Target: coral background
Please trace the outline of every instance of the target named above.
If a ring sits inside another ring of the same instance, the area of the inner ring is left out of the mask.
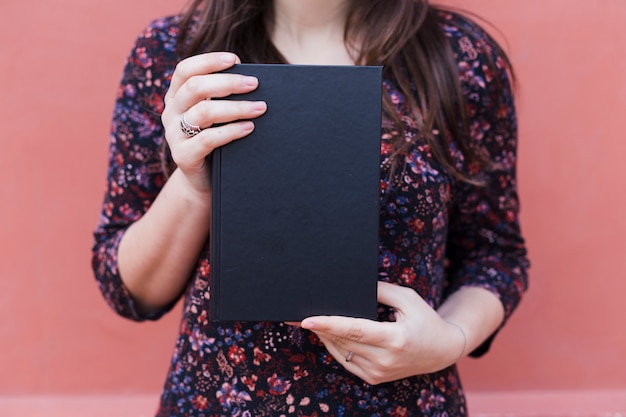
[[[101,298],[90,269],[91,232],[96,223],[104,187],[110,116],[124,60],[138,32],[153,18],[181,10],[184,0],[87,1],[83,0],[2,0],[0,7],[0,140],[0,399],[24,396],[150,395],[155,403],[162,385],[177,332],[179,308],[157,323],[134,324],[113,314]],[[520,121],[519,180],[522,203],[522,222],[532,262],[531,289],[487,356],[479,360],[464,359],[461,364],[466,389],[471,393],[600,391],[616,393],[615,401],[626,399],[626,184],[626,141],[624,137],[626,112],[626,4],[624,0],[448,0],[444,2],[476,12],[500,29],[492,31],[511,56],[519,78],[518,107]]]

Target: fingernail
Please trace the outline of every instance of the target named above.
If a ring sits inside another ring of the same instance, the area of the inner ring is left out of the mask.
[[[248,76],[244,76],[243,78],[243,82],[248,86],[255,86],[258,84],[258,80],[256,77]]]
[[[235,62],[235,58],[234,55],[230,54],[226,53],[228,54],[222,54],[220,57],[221,61],[225,64],[232,64]]]
[[[267,107],[266,103],[263,101],[259,101],[257,102],[253,102],[252,107],[254,111],[259,111],[257,112],[265,111]]]
[[[243,131],[252,131],[254,128],[254,123],[250,121],[246,121],[241,123],[241,127]]]
[[[316,326],[315,324],[316,323],[311,320],[308,320],[306,319],[301,322],[301,327],[310,330],[314,330]]]

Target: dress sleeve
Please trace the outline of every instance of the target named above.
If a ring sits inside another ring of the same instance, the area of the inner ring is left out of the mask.
[[[130,319],[140,321],[148,319],[155,320],[168,311],[170,307],[146,316],[140,312],[120,276],[118,268],[118,249],[121,238],[127,229],[146,212],[160,191],[165,181],[162,165],[162,147],[164,136],[160,115],[163,109],[163,98],[174,66],[173,43],[168,41],[171,36],[166,28],[166,20],[154,21],[139,37],[126,61],[114,108],[111,126],[106,189],[102,208],[97,227],[94,232],[94,242],[92,250],[92,267],[100,289],[107,303],[119,314]]]
[[[456,185],[454,204],[451,211],[448,247],[448,293],[467,286],[484,288],[497,295],[504,307],[506,322],[519,303],[528,286],[527,273],[529,265],[525,243],[521,233],[519,219],[520,205],[517,187],[516,169],[518,136],[516,115],[510,77],[507,67],[494,42],[488,35],[473,26],[471,31],[463,32],[453,41],[460,73],[462,87],[467,103],[472,146],[493,161],[493,166],[482,175],[485,185],[476,185],[459,181]],[[495,334],[471,355],[481,357],[488,349]],[[471,173],[474,167],[465,166]]]

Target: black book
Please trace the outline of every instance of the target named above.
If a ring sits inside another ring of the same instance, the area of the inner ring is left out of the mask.
[[[376,294],[377,278],[382,74],[382,67],[239,64],[225,72],[257,76],[260,87],[248,94],[231,96],[227,99],[265,100],[268,107],[267,113],[255,120],[256,129],[251,135],[215,150],[212,155],[211,312],[213,320],[238,321],[299,321],[311,315],[340,315],[375,319],[377,307]]]

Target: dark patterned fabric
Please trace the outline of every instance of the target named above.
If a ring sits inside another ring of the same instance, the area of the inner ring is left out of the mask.
[[[427,144],[419,139],[405,154],[406,169],[398,174],[397,181],[389,181],[390,123],[384,120],[381,154],[379,279],[414,288],[432,307],[437,308],[450,292],[464,286],[479,286],[494,292],[503,303],[508,320],[526,288],[528,261],[518,222],[519,206],[516,182],[517,127],[513,98],[504,63],[497,54],[492,40],[477,26],[461,16],[442,13],[444,30],[456,55],[460,78],[471,118],[472,141],[496,162],[497,169],[486,173],[487,186],[481,187],[457,181],[436,162]],[[464,416],[468,411],[455,365],[440,372],[372,386],[346,371],[326,350],[314,334],[279,323],[212,323],[208,310],[210,271],[207,243],[184,295],[184,311],[169,373],[163,391],[158,416],[385,416]],[[107,189],[93,249],[93,268],[102,293],[110,306],[123,316],[135,320],[156,319],[170,309],[149,317],[139,314],[117,270],[117,248],[124,231],[148,209],[166,180],[161,168],[161,146],[165,138],[160,120],[164,96],[177,61],[175,46],[179,17],[170,17],[154,21],[138,38],[125,67],[114,111],[111,135]],[[384,79],[384,88],[404,117],[407,137],[419,136],[405,99],[392,79]],[[459,168],[465,166],[462,155],[453,142],[449,148]],[[505,94],[496,102],[495,83],[501,83]],[[380,308],[380,320],[389,319],[387,309]],[[488,70],[488,62],[494,62],[498,71]]]

